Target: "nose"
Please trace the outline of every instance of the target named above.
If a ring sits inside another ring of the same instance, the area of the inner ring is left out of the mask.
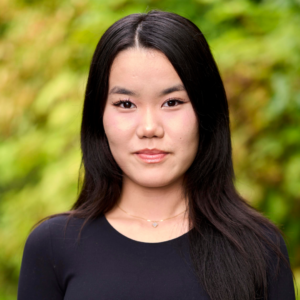
[[[138,124],[136,133],[139,138],[154,138],[152,137],[162,138],[164,135],[164,131],[163,127],[162,122],[159,116],[159,113],[152,110],[151,109],[147,109],[144,113],[141,114],[140,119],[139,126]]]

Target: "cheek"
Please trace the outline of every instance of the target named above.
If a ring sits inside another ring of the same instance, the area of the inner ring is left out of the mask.
[[[103,124],[104,128],[110,147],[114,147],[115,146],[124,144],[128,140],[128,136],[131,135],[134,129],[134,123],[132,119],[128,116],[122,116],[118,115],[112,111],[108,111],[104,113],[103,118]]]
[[[198,122],[195,114],[194,111],[193,112],[186,115],[182,120],[182,125],[179,137],[179,150],[180,154],[183,159],[182,163],[186,166],[186,170],[191,165],[195,158],[197,153],[199,142],[199,133]]]
[[[174,142],[179,143],[180,148],[189,148],[196,145],[198,146],[199,135],[198,132],[198,122],[194,111],[187,111],[186,113],[178,116],[178,118],[166,119],[166,123],[171,134],[171,137]]]

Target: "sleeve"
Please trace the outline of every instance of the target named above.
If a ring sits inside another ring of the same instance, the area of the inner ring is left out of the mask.
[[[52,255],[52,244],[49,223],[48,219],[32,231],[27,240],[25,245],[21,267],[18,289],[18,300],[63,300],[63,292],[59,285],[55,272],[55,264]]]
[[[268,300],[295,300],[295,292],[293,280],[293,276],[289,266],[281,259],[279,263],[279,271],[276,277],[276,273],[277,259],[273,256],[271,262],[272,260],[272,264],[270,267],[271,272],[269,277],[268,296],[269,294]],[[283,238],[281,235],[280,240],[280,246],[282,254],[284,255],[289,264],[289,258],[287,248]]]

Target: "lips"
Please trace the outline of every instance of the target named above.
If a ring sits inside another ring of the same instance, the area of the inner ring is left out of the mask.
[[[163,160],[169,153],[159,149],[143,149],[136,152],[135,153],[141,160],[147,163],[157,163]]]
[[[158,154],[167,154],[169,153],[158,149],[143,149],[141,150],[140,150],[134,153],[139,154],[155,155]]]

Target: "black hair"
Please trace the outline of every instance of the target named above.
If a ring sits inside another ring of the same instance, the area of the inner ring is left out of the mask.
[[[108,92],[108,82],[111,66],[117,54],[126,49],[137,47],[154,49],[162,52],[169,60],[183,82],[196,114],[199,126],[199,143],[196,157],[184,176],[184,192],[188,201],[190,226],[194,226],[188,233],[192,260],[199,280],[212,300],[230,300],[267,299],[267,271],[269,252],[272,251],[279,258],[284,258],[280,250],[280,233],[276,226],[250,206],[237,192],[234,186],[234,175],[232,159],[228,104],[223,84],[217,67],[206,40],[200,30],[188,19],[173,13],[157,11],[151,11],[146,14],[133,14],[125,17],[113,24],[102,36],[96,48],[91,64],[86,90],[82,121],[81,134],[82,159],[84,170],[84,178],[79,196],[70,213],[70,217],[92,219],[112,209],[118,201],[122,187],[122,172],[112,156],[105,134],[102,120]]]

